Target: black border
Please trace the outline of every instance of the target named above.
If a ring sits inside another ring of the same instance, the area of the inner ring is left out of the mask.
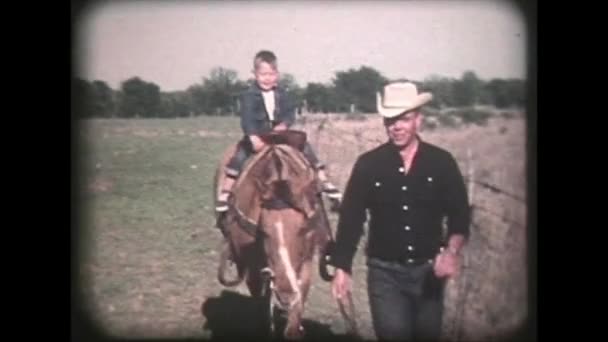
[[[505,339],[511,341],[537,341],[537,320],[538,290],[537,285],[538,263],[537,254],[538,250],[537,187],[537,147],[538,137],[537,122],[538,116],[537,107],[537,45],[538,39],[537,20],[537,0],[514,0],[513,2],[522,10],[526,18],[528,42],[527,46],[528,62],[527,83],[528,87],[527,128],[528,204],[528,277],[529,281],[528,294],[528,320],[526,325],[513,336]],[[95,341],[110,340],[91,321],[81,305],[82,301],[79,290],[80,285],[77,280],[79,247],[78,243],[80,239],[78,228],[82,218],[78,191],[81,180],[78,176],[79,157],[82,151],[75,134],[75,120],[78,116],[79,104],[70,97],[70,171],[70,266],[70,332],[71,340],[78,341]],[[68,49],[70,65],[70,90],[72,80],[75,73],[75,64],[77,57],[73,49],[75,44],[74,37],[77,22],[86,11],[89,6],[95,5],[97,1],[83,1],[71,0],[70,13],[70,45]],[[57,180],[64,177],[61,166],[54,170],[59,173]],[[48,253],[55,253],[57,248],[53,247]],[[55,131],[53,140],[58,141]],[[51,120],[55,122],[66,123],[60,120]],[[43,230],[45,225],[39,225]]]

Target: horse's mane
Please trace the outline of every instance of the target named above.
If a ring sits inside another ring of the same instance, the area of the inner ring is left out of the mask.
[[[278,207],[280,203],[303,212],[307,217],[311,217],[316,209],[315,203],[315,197],[318,185],[317,186],[314,170],[299,151],[289,145],[270,145],[252,157],[245,166],[241,175],[235,185],[235,196],[233,202],[234,207],[239,215],[251,224],[257,224],[262,204],[269,204],[274,203]]]

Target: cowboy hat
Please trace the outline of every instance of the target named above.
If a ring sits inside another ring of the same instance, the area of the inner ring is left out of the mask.
[[[377,91],[377,110],[380,115],[386,118],[391,118],[396,117],[408,111],[418,108],[427,103],[432,99],[432,94],[427,92],[421,93],[419,94],[415,84],[408,82],[397,82],[386,85],[384,88],[384,97]]]

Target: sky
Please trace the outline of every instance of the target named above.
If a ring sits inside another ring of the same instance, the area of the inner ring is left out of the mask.
[[[251,77],[253,55],[261,49],[269,49],[277,54],[280,72],[292,74],[299,85],[304,86],[309,82],[329,83],[336,72],[367,66],[373,67],[389,79],[403,78],[421,80],[432,75],[460,77],[464,71],[473,70],[481,79],[500,78],[526,78],[526,23],[522,14],[508,1],[201,1],[123,1],[97,2],[81,12],[74,24],[74,39],[75,72],[77,76],[90,81],[103,80],[112,88],[119,89],[121,82],[135,76],[158,85],[164,91],[184,90],[208,77],[212,68],[220,66],[237,71],[239,79],[245,80]]]

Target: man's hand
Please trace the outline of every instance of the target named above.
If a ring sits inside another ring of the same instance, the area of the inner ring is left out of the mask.
[[[460,265],[459,256],[453,251],[446,249],[438,254],[435,259],[434,266],[434,271],[436,276],[440,278],[445,277],[452,277],[457,275]]]
[[[459,234],[455,234],[450,236],[447,246],[444,250],[442,250],[435,260],[434,266],[434,270],[437,277],[452,277],[457,275],[460,267],[459,253],[463,246],[464,246],[465,240],[464,236]]]
[[[288,129],[287,125],[283,122],[281,122],[273,128],[273,131],[284,131]]]
[[[352,280],[350,274],[339,268],[337,268],[332,283],[332,294],[335,299],[340,299],[346,296],[348,292],[351,292],[352,288]]]
[[[251,135],[249,136],[254,152],[256,152],[256,153],[263,149],[266,145],[266,144],[259,136],[255,135]]]

